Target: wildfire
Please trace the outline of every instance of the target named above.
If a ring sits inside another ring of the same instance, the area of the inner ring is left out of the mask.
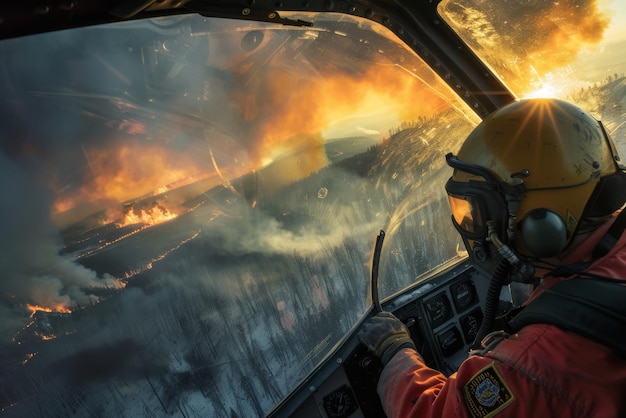
[[[165,259],[168,255],[177,250],[187,243],[197,238],[200,234],[200,230],[196,231],[190,236],[184,239],[174,246],[168,249],[161,254],[153,258],[148,262],[147,262],[143,268],[134,269],[126,272],[123,278],[125,280],[129,279],[136,275],[148,270],[152,269],[155,263]]]
[[[206,170],[206,166],[194,160],[194,153],[175,150],[165,144],[153,144],[146,141],[135,140],[118,144],[116,148],[96,149],[90,150],[90,168],[95,175],[92,180],[83,185],[81,192],[84,196],[88,196],[93,200],[104,197],[118,202],[122,202],[139,196],[151,194],[163,186],[175,183],[194,174]]]
[[[53,313],[51,312],[59,313],[63,313],[68,314],[72,312],[67,306],[60,304],[53,307],[46,307],[38,305],[30,304],[26,304],[27,309],[31,311],[30,317],[33,317],[36,312],[39,311]]]
[[[59,225],[68,225],[88,215],[105,209],[107,217],[122,225],[140,223],[153,225],[175,218],[177,214],[171,209],[148,207],[141,207],[123,211],[119,210],[126,201],[155,197],[186,186],[193,192],[198,192],[188,186],[197,182],[207,188],[217,181],[208,158],[208,150],[199,150],[173,146],[166,141],[158,142],[136,137],[128,138],[110,139],[105,147],[92,146],[83,148],[85,163],[82,183],[68,188],[60,183],[55,183],[54,176],[51,176],[51,186],[58,192],[51,209],[53,218]],[[179,195],[183,201],[186,196]]]
[[[22,361],[21,364],[24,365],[37,354],[36,352],[34,353],[27,353],[25,357]]]
[[[79,185],[55,184],[59,192],[52,210],[58,219],[60,214],[75,210],[77,215],[71,221],[80,220],[77,207],[94,212],[106,208],[107,216],[122,226],[133,224],[155,225],[176,218],[173,208],[137,208],[121,213],[119,209],[123,202],[167,193],[175,188],[180,189],[202,179],[205,189],[197,192],[201,193],[219,182],[225,184],[247,172],[281,160],[280,172],[267,182],[293,182],[327,165],[324,133],[331,127],[342,135],[353,135],[357,132],[379,132],[371,128],[382,124],[391,127],[402,121],[428,117],[450,105],[437,91],[446,91],[437,77],[417,77],[414,66],[401,67],[396,64],[393,51],[369,57],[373,65],[364,65],[356,78],[354,67],[328,66],[323,77],[309,63],[318,59],[304,56],[296,61],[289,55],[282,60],[280,53],[291,54],[291,49],[284,49],[249,81],[234,84],[232,90],[222,92],[230,105],[220,109],[207,109],[222,115],[226,109],[241,113],[232,118],[237,126],[228,126],[230,118],[224,120],[224,132],[241,132],[240,137],[231,137],[221,132],[206,131],[196,137],[197,132],[189,133],[188,139],[153,137],[153,133],[140,129],[128,129],[127,120],[118,127],[117,138],[82,145],[83,183]],[[235,65],[234,72],[246,70]],[[406,107],[405,103],[420,104]],[[297,153],[300,157],[288,159]],[[284,62],[294,63],[292,68]]]
[[[153,226],[165,222],[169,221],[179,216],[168,209],[159,205],[155,205],[154,207],[146,209],[140,209],[132,208],[125,213],[123,221],[117,222],[117,226],[124,226],[136,224],[141,224]]]
[[[306,77],[301,74],[280,68],[268,68],[268,77],[260,77],[256,86],[260,94],[247,97],[245,118],[255,127],[254,131],[257,137],[252,139],[250,151],[258,165],[261,161],[272,161],[277,154],[293,151],[294,147],[306,151],[308,158],[305,175],[318,168],[315,159],[325,159],[324,138],[319,133],[340,121],[349,121],[348,125],[354,126],[354,119],[368,123],[383,118],[392,126],[404,120],[414,120],[421,116],[428,116],[448,106],[444,98],[440,97],[431,86],[440,83],[437,79],[421,80],[408,71],[404,71],[393,65],[387,65],[384,61],[379,65],[374,65],[363,73],[362,77],[354,78],[352,74],[339,72],[328,77]],[[405,103],[420,102],[419,106],[406,107]]]

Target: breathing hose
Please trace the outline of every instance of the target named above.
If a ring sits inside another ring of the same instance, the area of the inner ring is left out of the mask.
[[[481,326],[476,335],[470,351],[480,349],[483,338],[493,331],[500,293],[503,285],[505,285],[508,281],[508,273],[511,266],[509,262],[505,259],[502,259],[495,270],[490,282],[484,307],[483,318]]]
[[[471,347],[470,351],[481,349],[481,342],[489,333],[493,331],[499,301],[499,297],[502,287],[511,281],[511,272],[514,271],[515,281],[525,282],[534,275],[534,269],[532,265],[524,262],[506,245],[499,239],[496,230],[494,221],[487,221],[488,231],[488,239],[496,248],[498,252],[502,257],[493,274],[488,290],[484,309],[483,320],[480,328]]]

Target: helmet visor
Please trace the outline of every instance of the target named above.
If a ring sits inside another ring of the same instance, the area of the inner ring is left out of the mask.
[[[448,193],[448,196],[454,222],[458,229],[470,236],[481,236],[485,234],[484,215],[478,200],[475,196],[461,195],[452,193]]]

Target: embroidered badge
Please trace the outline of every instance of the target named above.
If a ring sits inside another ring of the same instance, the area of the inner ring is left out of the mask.
[[[463,389],[463,394],[466,406],[470,417],[475,418],[488,418],[493,416],[512,403],[515,399],[510,389],[506,384],[492,362],[492,364],[480,371],[466,383]]]

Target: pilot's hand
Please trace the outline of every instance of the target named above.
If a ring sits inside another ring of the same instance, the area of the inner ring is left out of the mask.
[[[384,366],[400,350],[404,348],[411,348],[416,349],[415,345],[410,336],[407,326],[389,312],[380,312],[365,322],[362,326],[358,334],[359,340],[378,356]]]

